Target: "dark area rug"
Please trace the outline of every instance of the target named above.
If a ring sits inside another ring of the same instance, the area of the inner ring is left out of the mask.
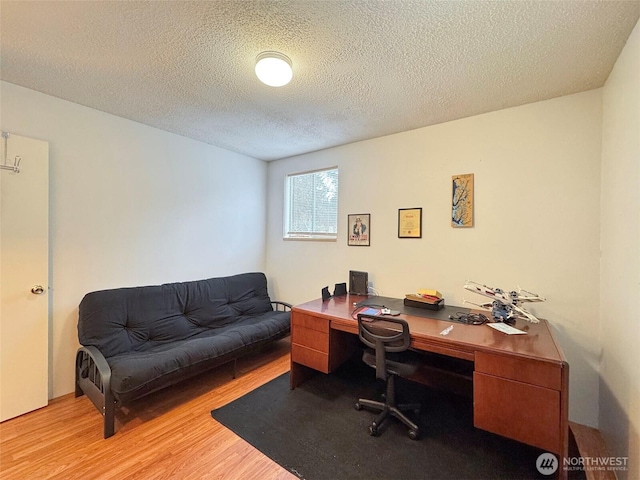
[[[538,473],[536,466],[537,457],[544,451],[474,428],[472,399],[438,391],[400,379],[397,385],[399,402],[419,400],[423,409],[416,420],[421,430],[420,440],[414,441],[409,438],[405,427],[394,419],[385,421],[380,437],[369,436],[368,429],[376,414],[366,410],[356,411],[354,405],[358,398],[378,398],[382,386],[376,383],[374,371],[357,361],[345,365],[331,375],[317,374],[294,390],[289,389],[289,373],[283,375],[229,404],[211,412],[214,418],[279,464],[301,478],[309,480],[382,479],[404,480],[417,479],[530,479],[551,478]],[[496,405],[498,409],[515,407],[508,405]]]

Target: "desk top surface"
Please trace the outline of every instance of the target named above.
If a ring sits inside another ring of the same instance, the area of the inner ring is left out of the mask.
[[[487,325],[470,325],[444,320],[401,314],[398,318],[403,318],[409,323],[412,339],[416,348],[426,350],[448,349],[455,351],[472,353],[478,351],[483,351],[491,353],[513,355],[558,363],[567,361],[552,334],[547,321],[542,318],[537,325],[518,318],[515,327],[526,332],[526,335],[509,335],[495,330]],[[357,321],[351,317],[355,308],[354,304],[373,297],[346,295],[341,297],[334,297],[324,302],[320,298],[294,307],[294,311],[322,316],[330,319],[332,328],[357,334]],[[447,335],[441,335],[441,331],[453,326]]]

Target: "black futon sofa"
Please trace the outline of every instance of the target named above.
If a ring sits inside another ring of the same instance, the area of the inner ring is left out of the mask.
[[[121,405],[230,361],[289,334],[291,305],[281,302],[272,302],[268,296],[266,276],[262,273],[246,273],[228,277],[160,285],[98,291],[86,294],[79,306],[78,335],[81,346],[76,354],[75,397],[86,394],[104,417],[104,439],[114,435],[114,411]]]

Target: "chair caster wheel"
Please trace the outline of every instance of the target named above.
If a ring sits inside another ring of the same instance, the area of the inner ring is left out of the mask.
[[[417,440],[419,435],[419,432],[420,431],[411,429],[408,433],[409,438],[413,440]]]
[[[374,426],[370,426],[369,429],[369,434],[372,436],[377,436],[378,434],[378,428]]]
[[[354,406],[355,409],[359,411],[362,410],[363,407],[362,406],[359,402],[356,402]]]

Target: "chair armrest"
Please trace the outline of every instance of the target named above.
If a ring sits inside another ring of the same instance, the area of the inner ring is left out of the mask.
[[[292,309],[292,305],[288,303],[284,302],[276,301],[271,301],[272,307],[273,307],[275,311],[289,311]]]

